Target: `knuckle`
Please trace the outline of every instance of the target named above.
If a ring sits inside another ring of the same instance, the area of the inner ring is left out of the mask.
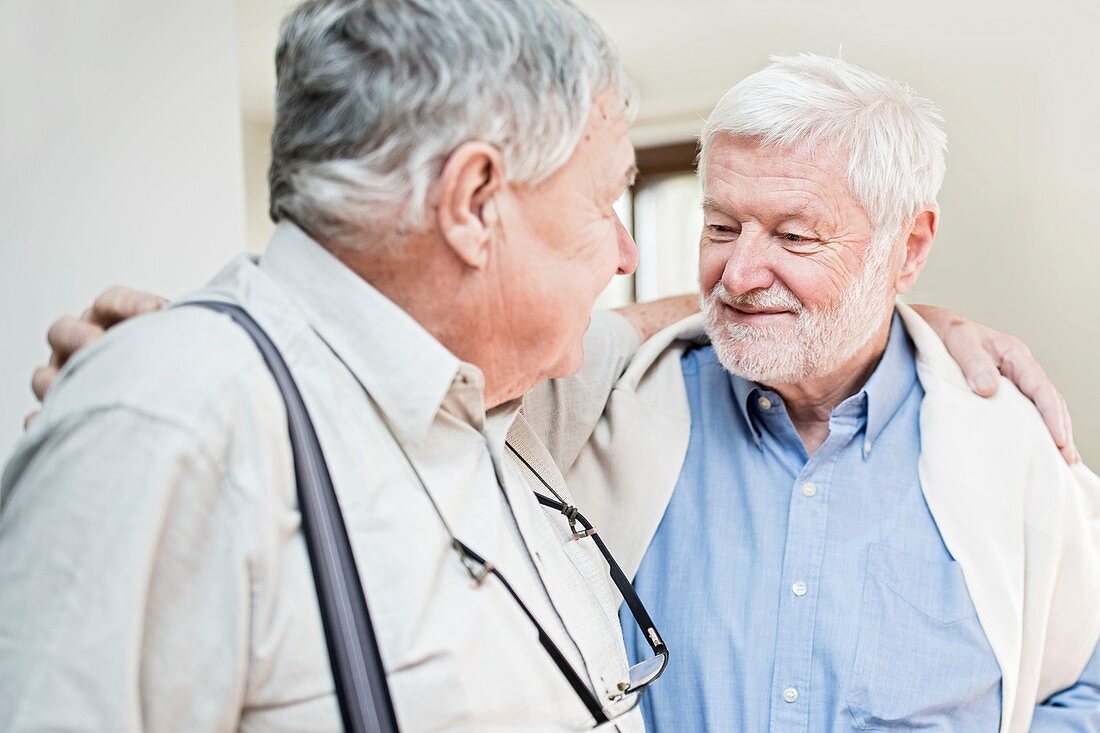
[[[113,285],[101,294],[96,300],[92,308],[93,313],[101,318],[108,318],[124,309],[130,297],[130,289],[120,285]]]
[[[97,303],[104,301],[112,302],[116,301],[125,294],[128,289],[121,285],[115,284],[106,289],[96,300]]]
[[[950,352],[959,359],[960,363],[964,361],[973,361],[986,360],[990,357],[982,346],[982,342],[978,335],[964,326],[952,328],[944,338],[944,342]]]
[[[997,373],[996,363],[983,351],[972,351],[960,357],[959,364],[964,374],[970,377],[974,377],[984,372]]]
[[[995,362],[991,356],[982,349],[975,348],[968,350],[961,358],[960,363],[966,370],[979,370],[989,368],[995,368]]]
[[[1046,390],[1047,385],[1040,375],[1030,371],[1021,371],[1016,381],[1019,388],[1024,394],[1028,395],[1036,402],[1049,402],[1051,395]]]
[[[1035,361],[1030,349],[1022,340],[1015,336],[1007,335],[1004,337],[1006,353],[1012,354],[1017,358],[1024,361]]]
[[[55,347],[64,340],[66,336],[72,329],[73,324],[75,320],[70,316],[65,316],[53,322],[47,332],[47,341],[51,347]]]
[[[1019,344],[1003,350],[1002,362],[1016,370],[1020,375],[1021,381],[1026,380],[1030,382],[1040,382],[1047,381],[1045,371],[1022,342],[1016,342]]]
[[[43,398],[45,394],[53,383],[56,373],[52,368],[44,366],[37,367],[32,375],[31,386],[33,391],[38,398]]]

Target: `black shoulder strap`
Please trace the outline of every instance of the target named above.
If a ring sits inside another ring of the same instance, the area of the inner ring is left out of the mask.
[[[320,444],[300,393],[286,364],[273,342],[244,309],[232,304],[214,301],[194,301],[180,304],[205,308],[229,316],[246,331],[258,347],[280,390],[286,405],[302,524],[318,597],[332,672],[345,730],[351,733],[395,733],[398,729],[384,669],[346,528]]]

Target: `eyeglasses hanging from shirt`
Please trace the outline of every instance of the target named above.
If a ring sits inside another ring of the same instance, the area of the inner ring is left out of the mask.
[[[226,314],[251,335],[272,374],[287,406],[288,421],[303,528],[315,580],[337,694],[345,729],[354,732],[397,732],[397,724],[363,590],[341,512],[315,430],[290,371],[274,343],[245,310],[233,304],[211,301],[180,303],[200,307]],[[662,674],[668,662],[668,651],[639,597],[591,523],[550,486],[510,442],[505,445],[555,498],[533,492],[540,504],[559,512],[568,520],[573,541],[591,538],[608,564],[610,575],[655,655],[629,668],[627,677],[608,698],[613,703],[642,691]],[[462,565],[479,588],[491,576],[497,580],[537,630],[540,643],[599,726],[611,720],[599,699],[583,680],[500,571],[454,535],[401,441],[395,441],[439,518]],[[367,389],[359,382],[368,399],[375,402]],[[338,360],[344,363],[338,353],[329,347]]]
[[[630,695],[639,693],[659,678],[667,666],[669,653],[651,618],[630,582],[591,523],[573,506],[567,503],[513,446],[509,441],[506,446],[555,498],[551,498],[536,491],[532,492],[540,504],[563,514],[569,523],[573,541],[590,537],[609,566],[609,573],[653,652],[654,656],[630,667],[626,679],[620,681],[608,701],[615,704]],[[394,440],[428,499],[448,536],[452,548],[477,587],[481,587],[491,575],[505,590],[536,629],[540,644],[593,717],[597,726],[610,721],[601,701],[573,667],[505,577],[493,564],[456,537],[418,470],[401,441]],[[331,352],[345,367],[385,421],[384,414],[370,393],[338,353],[325,342]]]

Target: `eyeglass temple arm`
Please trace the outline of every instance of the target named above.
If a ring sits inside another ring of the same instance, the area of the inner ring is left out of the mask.
[[[471,562],[481,567],[478,572],[470,572],[476,581],[479,575],[483,580],[486,575],[493,575],[504,587],[538,631],[540,643],[562,673],[595,720],[597,726],[609,720],[599,701],[571,665],[566,658],[507,580],[496,568],[468,546],[456,538],[452,544],[462,555],[469,571]]]
[[[655,625],[627,577],[591,523],[574,507],[541,494],[537,492],[533,492],[540,504],[563,513],[576,519],[586,530],[585,534],[593,539],[608,565],[611,578],[630,609],[636,622],[643,632],[647,642],[655,654],[668,654],[668,650],[656,629]]]

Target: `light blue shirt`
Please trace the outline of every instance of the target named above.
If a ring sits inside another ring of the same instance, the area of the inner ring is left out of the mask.
[[[725,372],[710,345],[687,352],[681,361],[692,417],[691,436],[685,462],[670,504],[634,581],[672,653],[668,670],[643,696],[643,713],[652,731],[839,731],[921,729],[974,733],[997,730],[1000,716],[1000,670],[977,617],[960,570],[943,543],[922,494],[917,469],[920,450],[919,409],[924,394],[915,372],[913,347],[896,315],[885,353],[863,390],[841,403],[831,414],[829,438],[809,458],[779,395]],[[1045,730],[1094,730],[1100,714],[1100,664],[1095,657],[1085,680],[1036,721]],[[649,650],[626,612],[622,615],[629,655],[640,660]]]

